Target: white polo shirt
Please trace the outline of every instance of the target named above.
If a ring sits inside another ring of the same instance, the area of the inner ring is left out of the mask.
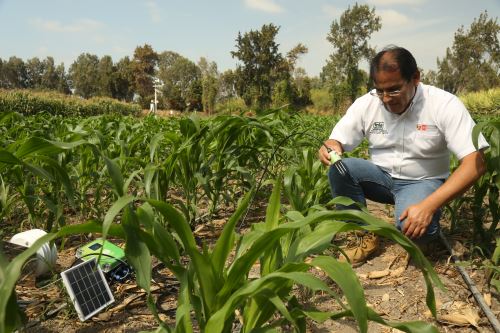
[[[378,97],[366,94],[355,101],[336,125],[329,138],[339,141],[347,152],[353,149],[366,137],[369,143],[369,151],[372,162],[386,171],[394,178],[407,179],[418,179],[445,178],[449,176],[450,152],[460,159],[476,150],[472,141],[472,130],[475,124],[466,108],[456,96],[438,88],[420,83],[409,108],[400,116],[387,111]],[[479,148],[485,148],[489,145],[481,134],[479,140]]]

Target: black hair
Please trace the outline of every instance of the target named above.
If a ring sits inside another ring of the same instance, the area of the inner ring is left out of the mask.
[[[394,45],[387,46],[381,51],[375,55],[370,64],[370,77],[373,82],[375,82],[375,75],[379,70],[386,71],[395,71],[399,70],[403,78],[408,82],[412,79],[414,74],[418,71],[417,63],[413,55],[405,48]],[[381,63],[381,59],[386,53],[390,54],[395,62],[385,62]]]

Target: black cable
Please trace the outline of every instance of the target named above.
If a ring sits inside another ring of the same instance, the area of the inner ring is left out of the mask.
[[[464,267],[460,266],[460,261],[442,231],[440,231],[439,236],[441,240],[450,254],[453,261],[456,265],[455,266],[458,270],[467,286],[470,291],[481,309],[486,316],[496,333],[500,333],[500,322],[485,301],[481,293],[478,289],[474,282],[470,277]]]
[[[112,258],[120,262],[122,264],[115,267],[109,271],[105,273],[108,278],[113,279],[119,282],[123,282],[127,278],[133,273],[133,269],[128,263],[121,259],[104,253],[90,253],[80,257],[76,260],[75,260],[71,266],[72,267],[79,261],[84,261],[81,259],[90,256],[99,256],[99,255],[107,257]],[[96,260],[97,262],[97,257]]]

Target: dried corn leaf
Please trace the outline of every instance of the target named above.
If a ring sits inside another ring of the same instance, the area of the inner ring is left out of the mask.
[[[396,269],[391,271],[390,274],[393,277],[398,277],[400,276],[405,272],[406,268],[407,267],[403,266],[401,267],[400,267]]]
[[[486,303],[490,308],[491,306],[491,293],[484,293],[483,296]]]
[[[384,277],[389,275],[390,273],[390,272],[387,268],[386,270],[378,271],[372,271],[367,274],[367,278],[372,279],[376,279]]]
[[[454,324],[456,325],[467,326],[471,325],[478,328],[478,323],[479,317],[476,311],[470,308],[466,308],[459,313],[452,313],[444,315],[439,316],[438,319],[443,322]]]

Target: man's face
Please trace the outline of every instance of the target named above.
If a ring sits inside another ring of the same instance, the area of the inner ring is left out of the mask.
[[[415,93],[420,77],[418,71],[410,81],[406,81],[401,75],[400,70],[394,71],[380,71],[375,74],[374,81],[377,93],[384,93],[383,97],[379,97],[388,111],[395,114],[402,114],[408,107]],[[399,91],[399,93],[395,96],[389,96],[389,93]]]

